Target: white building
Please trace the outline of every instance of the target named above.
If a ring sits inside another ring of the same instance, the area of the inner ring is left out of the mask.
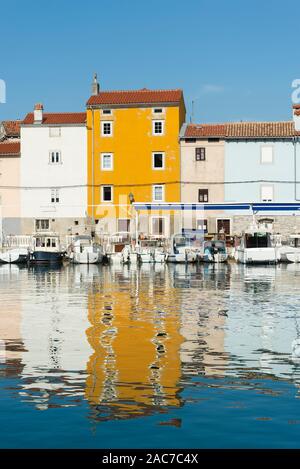
[[[27,115],[21,125],[21,206],[22,234],[30,234],[35,231],[44,230],[56,231],[62,234],[74,234],[82,232],[86,223],[87,192],[86,119],[86,113],[44,113],[42,104],[36,104],[34,112]]]

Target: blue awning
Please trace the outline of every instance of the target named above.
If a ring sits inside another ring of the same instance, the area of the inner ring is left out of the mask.
[[[197,203],[193,204],[187,203],[134,203],[133,206],[137,211],[146,210],[148,211],[153,210],[169,210],[167,211],[176,210],[182,211],[185,210],[195,210],[209,211],[213,210],[236,211],[247,211],[251,210],[256,211],[289,211],[294,212],[300,210],[300,203],[237,203],[201,204]]]

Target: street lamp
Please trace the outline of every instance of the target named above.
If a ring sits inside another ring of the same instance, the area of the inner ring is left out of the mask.
[[[134,196],[132,192],[130,192],[128,196],[129,198],[130,204],[131,204],[135,201]]]

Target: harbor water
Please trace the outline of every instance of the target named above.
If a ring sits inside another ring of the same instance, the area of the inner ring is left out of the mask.
[[[0,265],[0,423],[2,448],[298,448],[300,444],[300,264],[253,267],[234,264],[206,265],[145,265],[139,267],[121,266],[103,266],[19,267],[15,265]]]

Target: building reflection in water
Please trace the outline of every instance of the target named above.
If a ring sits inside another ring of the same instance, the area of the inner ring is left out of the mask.
[[[24,351],[24,346],[21,331],[22,303],[21,297],[22,285],[22,281],[21,276],[22,272],[16,265],[0,265],[0,329],[1,351],[0,363],[5,365],[0,369],[0,376],[6,376],[17,377],[22,371],[22,355]]]
[[[131,269],[124,266],[117,268],[107,268],[102,271],[102,281],[95,291],[89,294],[88,315],[91,326],[87,332],[89,342],[94,351],[87,364],[88,376],[86,387],[86,397],[93,406],[93,416],[99,419],[114,418],[128,418],[148,414],[165,406],[180,406],[179,383],[181,371],[179,351],[182,340],[180,332],[180,305],[175,291],[171,291],[164,267],[143,266],[139,269]]]
[[[20,269],[15,266],[0,266],[0,290],[2,300],[0,306],[0,339],[6,342],[6,364],[0,367],[1,376],[12,376],[19,378],[18,397],[40,410],[64,406],[77,406],[84,398],[90,405],[89,417],[94,420],[123,419],[159,412],[166,412],[168,408],[178,408],[184,404],[182,389],[189,385],[195,376],[219,379],[220,387],[225,377],[237,378],[265,376],[300,383],[300,361],[291,355],[292,344],[299,339],[300,326],[298,290],[300,270],[293,266],[283,266],[279,268],[250,268],[234,265],[194,265],[144,265],[139,268],[124,266],[76,266],[59,269],[48,268]],[[228,317],[218,315],[219,309],[228,309]]]

